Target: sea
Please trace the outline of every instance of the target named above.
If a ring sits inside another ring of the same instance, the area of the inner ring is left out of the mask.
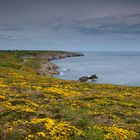
[[[77,80],[81,77],[85,76],[89,76],[95,73],[98,77],[98,79],[93,83],[110,84],[124,85],[135,86],[140,86],[140,52],[125,52],[127,51],[119,52],[104,52],[90,51],[88,52],[81,52],[86,56],[63,58],[65,59],[54,60],[54,63],[58,65],[59,67],[60,74],[55,76],[56,77],[61,79],[72,80]]]

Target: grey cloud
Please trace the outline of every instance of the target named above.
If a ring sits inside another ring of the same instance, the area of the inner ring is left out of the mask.
[[[113,33],[120,33],[136,34],[140,34],[140,15],[139,13],[135,13],[135,14],[128,15],[114,16],[109,16],[102,18],[94,18],[83,20],[68,20],[64,18],[57,18],[53,20],[52,19],[50,26],[49,24],[45,27],[48,27],[56,31],[58,31],[66,29],[75,30],[73,31],[79,32],[83,34],[90,34],[90,35]]]
[[[21,38],[16,36],[3,34],[0,34],[0,40],[20,40]]]
[[[0,34],[0,40],[7,39],[9,39],[11,36],[10,35]]]
[[[47,22],[47,24],[43,27],[46,27],[56,31],[60,31],[66,29],[67,28],[68,29],[72,29],[74,26],[75,28],[75,26],[77,22],[76,20],[72,20],[62,17],[58,17],[56,18],[55,18]]]
[[[42,44],[45,48],[48,44],[48,48],[50,48],[59,45],[60,47],[69,45],[71,47],[79,44],[79,48],[82,46],[89,46],[87,45],[100,46],[104,42],[110,45],[111,40],[113,43],[113,45],[123,41],[117,40],[122,38],[134,41],[135,38],[140,35],[140,0],[0,0],[0,42],[1,46],[7,46],[9,49],[13,44],[14,48],[17,42],[17,48],[21,46],[32,46],[32,48],[38,47],[40,49]],[[114,40],[117,41],[115,44]],[[117,47],[120,45],[116,45]],[[51,43],[47,42],[53,42]]]
[[[20,27],[12,26],[2,26],[1,25],[0,30],[9,31],[20,31],[22,29]]]
[[[76,19],[80,17],[80,18],[95,17],[101,17],[105,15],[109,15],[117,13],[119,14],[125,12],[123,13],[127,13],[140,12],[140,1],[136,0],[0,0],[0,22],[20,22],[20,23],[27,22],[32,22],[33,24],[33,20],[40,21],[38,20],[44,19],[48,19],[57,17],[62,16],[66,18],[70,18],[70,19],[74,18]]]
[[[135,13],[135,14],[124,15],[120,15],[108,16],[101,18],[94,18],[77,20],[73,19],[69,19],[64,17],[60,17],[54,18],[51,20],[44,20],[37,23],[32,24],[32,22],[30,25],[22,27],[22,28],[18,25],[6,25],[0,26],[0,31],[4,32],[3,35],[0,36],[1,39],[9,39],[13,40],[20,39],[26,39],[37,40],[35,39],[39,37],[38,36],[44,37],[50,34],[51,31],[49,30],[53,30],[54,34],[56,32],[65,33],[65,31],[70,31],[75,34],[77,33],[83,35],[94,35],[113,34],[140,34],[140,15],[139,13]]]
[[[112,24],[108,25],[102,25],[97,28],[98,27],[79,27],[78,31],[84,34],[94,34],[92,35],[96,34],[94,35],[99,34],[106,34],[110,33],[112,34],[117,33],[121,34],[125,33],[140,34],[140,24],[133,25],[123,24]]]
[[[124,17],[116,18],[115,17],[108,19],[110,18],[106,19],[101,19],[94,21],[96,22],[92,21],[86,22],[86,24],[81,23],[81,24],[78,29],[79,29],[80,32],[92,34],[97,33],[97,34],[108,33],[131,33],[135,34],[140,33],[140,20],[134,19],[132,16],[128,16],[128,18]],[[140,19],[140,15],[138,16],[139,18]]]
[[[20,40],[27,39],[27,37],[17,35],[13,34],[9,34],[1,33],[0,36],[0,40]]]

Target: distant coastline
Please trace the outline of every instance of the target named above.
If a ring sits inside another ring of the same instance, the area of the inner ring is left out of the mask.
[[[56,60],[62,59],[68,57],[75,57],[84,56],[84,54],[79,52],[64,52],[61,54],[57,53],[54,55],[45,55],[45,54],[42,56],[40,57],[43,58],[40,65],[41,67],[39,70],[39,74],[44,75],[48,74],[49,75],[53,76],[54,75],[60,74],[60,72],[58,70],[59,66],[57,65],[53,62],[51,61]],[[45,59],[47,60],[44,60]]]

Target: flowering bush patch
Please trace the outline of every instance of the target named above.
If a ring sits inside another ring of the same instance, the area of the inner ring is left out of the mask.
[[[0,64],[0,140],[26,140],[24,139],[32,140],[136,140],[140,138],[140,87],[133,87],[123,86],[109,85],[97,84],[83,83],[71,81],[67,81],[45,76],[38,75],[32,67],[27,67],[30,69],[19,69],[19,66],[24,66],[23,60],[19,57],[14,57],[15,54],[7,53],[7,55],[0,54],[2,61]],[[6,66],[2,64],[3,61],[10,63],[12,60],[12,68],[10,65]],[[18,67],[15,66],[18,64]]]

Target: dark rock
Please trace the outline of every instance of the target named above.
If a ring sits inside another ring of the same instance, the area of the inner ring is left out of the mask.
[[[78,81],[82,82],[86,82],[90,79],[88,78],[90,77],[84,76],[78,79],[80,80]]]
[[[94,74],[90,76],[89,79],[94,80],[98,79],[98,77]]]
[[[77,81],[83,82],[94,81],[98,79],[98,77],[94,74],[95,75],[88,76],[84,76],[78,79],[80,80]]]

